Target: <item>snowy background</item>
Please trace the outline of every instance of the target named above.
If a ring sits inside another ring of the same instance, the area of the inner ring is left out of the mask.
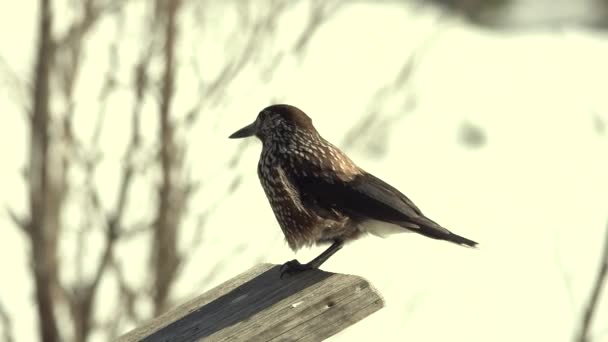
[[[484,28],[433,7],[390,1],[376,3],[361,1],[342,5],[315,33],[301,53],[281,53],[281,46],[289,50],[308,12],[304,1],[293,7],[278,21],[275,39],[255,47],[258,64],[247,64],[216,103],[204,104],[201,116],[186,134],[188,175],[205,185],[192,197],[180,242],[183,246],[200,237],[188,263],[182,268],[172,296],[177,302],[203,292],[261,262],[281,263],[294,257],[284,240],[257,179],[256,167],[261,145],[256,139],[245,142],[227,140],[229,134],[254,120],[260,109],[275,102],[294,104],[309,114],[321,134],[349,154],[361,167],[401,189],[430,217],[457,233],[481,243],[479,250],[464,249],[409,233],[385,239],[371,237],[351,243],[324,264],[324,270],[361,275],[372,282],[385,298],[387,307],[331,339],[335,341],[447,341],[572,341],[597,270],[608,213],[608,100],[608,33],[581,25],[565,25],[598,14],[588,5],[545,14],[547,7],[520,0],[504,14],[497,28]],[[0,301],[11,315],[15,341],[35,341],[37,320],[33,304],[33,286],[28,265],[29,243],[7,215],[0,216]],[[0,155],[4,156],[0,172],[0,204],[21,212],[27,211],[27,189],[21,173],[27,162],[27,126],[14,84],[5,76],[0,86]],[[230,35],[237,22],[231,6],[217,4],[201,15],[210,23],[202,35],[196,29],[196,19],[184,18],[178,59],[185,64],[195,55],[203,62],[202,71],[218,69],[240,37]],[[4,2],[0,7],[0,70],[28,80],[34,56],[37,4]],[[103,155],[96,177],[102,202],[110,206],[116,195],[120,167],[130,127],[128,112],[133,98],[119,90],[110,98],[99,145]],[[94,130],[100,81],[109,64],[107,48],[117,33],[113,22],[104,22],[94,29],[75,97],[75,130],[85,138]],[[144,30],[130,19],[123,23],[118,82],[129,83],[131,66]],[[151,246],[145,233],[117,248],[117,254],[132,261],[127,276],[133,284],[146,278],[144,251]],[[200,97],[192,72],[182,71],[176,84],[175,112],[184,112]],[[154,210],[151,192],[140,184],[125,219],[135,221]],[[593,330],[594,341],[608,341],[608,296],[603,296]],[[110,287],[103,288],[96,300],[99,318],[113,314],[115,296]],[[152,138],[158,126],[143,111],[142,133]],[[87,262],[95,263],[100,246],[92,235]],[[322,251],[315,248],[298,252],[296,258],[305,261]],[[67,207],[66,224],[78,221],[80,215]],[[196,231],[201,213],[207,213],[201,238]],[[134,1],[128,11],[144,14],[143,5]],[[63,12],[57,8],[56,24],[60,32]],[[155,178],[154,173],[141,175],[142,184]],[[68,242],[60,255],[73,254]],[[143,304],[137,310],[149,315],[150,308]],[[123,333],[133,327],[126,321],[120,329]],[[93,333],[93,340],[104,340],[103,334]],[[236,165],[227,166],[238,150]]]

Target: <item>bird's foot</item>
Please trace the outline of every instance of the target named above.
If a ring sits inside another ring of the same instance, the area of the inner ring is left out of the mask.
[[[298,260],[294,259],[283,264],[280,269],[280,277],[282,280],[285,276],[289,276],[308,270],[313,269],[314,267],[308,263],[304,264],[301,264]]]

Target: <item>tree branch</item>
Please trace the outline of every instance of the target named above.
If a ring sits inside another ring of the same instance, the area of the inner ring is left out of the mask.
[[[40,326],[40,340],[47,342],[60,341],[55,312],[55,304],[52,288],[56,281],[56,232],[47,220],[47,201],[49,197],[49,174],[48,165],[49,135],[48,131],[50,118],[49,110],[50,72],[53,59],[52,16],[52,7],[51,0],[40,0],[40,9],[38,42],[33,76],[32,113],[30,124],[30,134],[29,189],[31,257],[33,268],[38,318]]]
[[[591,326],[599,305],[599,301],[602,290],[605,286],[608,275],[608,225],[605,234],[604,244],[598,272],[588,301],[585,306],[585,310],[581,320],[579,333],[577,339],[580,342],[588,342],[592,340],[591,333]]]
[[[171,286],[175,279],[180,262],[177,243],[178,227],[182,210],[180,187],[178,183],[177,174],[181,168],[182,158],[175,140],[174,126],[171,120],[171,107],[174,96],[174,92],[176,69],[175,53],[178,34],[178,24],[177,17],[179,12],[180,0],[158,0],[162,7],[162,16],[164,20],[164,44],[163,55],[164,71],[162,82],[159,116],[160,114],[160,163],[162,179],[158,195],[157,219],[154,226],[153,262],[154,266],[154,283],[155,289],[153,297],[155,315],[159,315],[166,310],[168,297],[170,292]]]
[[[2,302],[0,302],[0,324],[3,328],[3,333],[2,337],[5,342],[13,342],[15,341],[13,333],[12,319]]]

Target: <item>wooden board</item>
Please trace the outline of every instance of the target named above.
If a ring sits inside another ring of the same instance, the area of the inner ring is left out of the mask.
[[[262,264],[251,269],[196,298],[154,319],[119,338],[119,342],[143,341],[148,342],[173,341],[177,342],[208,341],[320,341],[339,332],[383,307],[384,303],[381,297],[365,279],[357,276],[330,273],[319,270],[312,270],[281,279],[279,275],[280,265]]]

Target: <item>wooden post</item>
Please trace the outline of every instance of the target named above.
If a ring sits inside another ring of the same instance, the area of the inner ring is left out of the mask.
[[[210,341],[320,341],[337,333],[373,313],[384,306],[383,299],[365,279],[356,276],[330,273],[319,270],[313,270],[280,279],[280,265],[260,264],[220,285],[196,298],[144,324],[119,338],[117,342],[127,342],[140,341],[151,342],[170,341],[175,342]]]

